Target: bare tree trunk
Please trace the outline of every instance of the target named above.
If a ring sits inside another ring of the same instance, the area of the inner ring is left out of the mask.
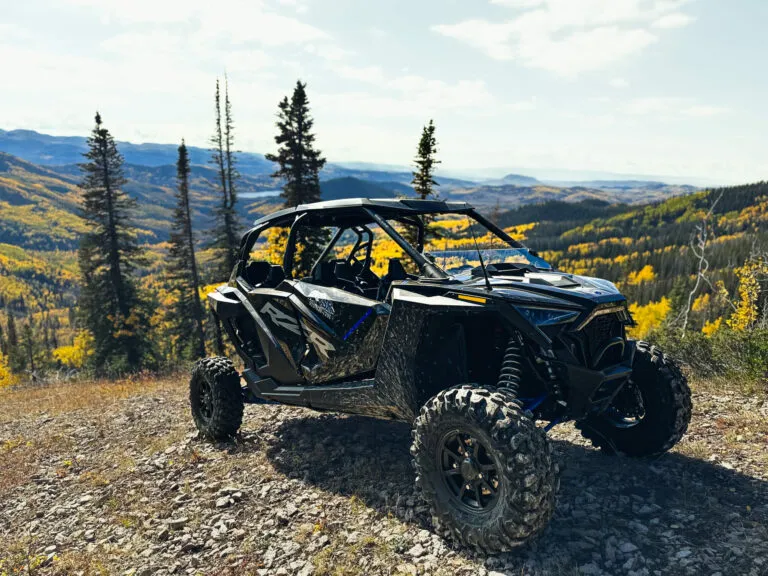
[[[710,265],[706,257],[706,251],[709,234],[709,220],[713,213],[715,208],[721,199],[724,193],[724,188],[710,207],[710,208],[703,218],[701,223],[696,228],[697,232],[691,239],[691,251],[698,260],[696,281],[694,287],[689,293],[686,307],[683,312],[683,321],[681,339],[685,338],[690,312],[694,298],[702,282],[705,282],[711,286],[711,282],[707,279],[706,274]]]

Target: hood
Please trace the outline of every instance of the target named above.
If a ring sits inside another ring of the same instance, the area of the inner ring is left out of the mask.
[[[489,277],[494,294],[514,302],[554,306],[579,307],[615,302],[627,301],[614,284],[607,280],[553,271],[523,272],[514,274],[495,275]],[[455,276],[464,286],[486,290],[485,278],[468,275]]]

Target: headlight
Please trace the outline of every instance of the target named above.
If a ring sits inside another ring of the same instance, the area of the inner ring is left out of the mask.
[[[533,324],[539,326],[545,326],[561,324],[572,320],[577,317],[579,313],[575,311],[542,308],[522,307],[517,307],[518,311]]]

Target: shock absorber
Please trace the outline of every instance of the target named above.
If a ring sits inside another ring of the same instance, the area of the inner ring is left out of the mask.
[[[519,398],[519,393],[522,375],[522,345],[519,334],[513,331],[507,342],[505,353],[502,362],[497,387],[512,394],[515,398]]]

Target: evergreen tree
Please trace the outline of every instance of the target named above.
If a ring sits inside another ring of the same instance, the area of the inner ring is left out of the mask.
[[[96,125],[87,142],[89,150],[84,155],[87,162],[80,165],[84,177],[80,185],[83,201],[82,216],[89,226],[89,231],[82,236],[78,254],[81,277],[81,292],[79,304],[84,324],[94,337],[94,364],[98,371],[131,371],[151,366],[152,360],[147,334],[148,326],[148,312],[140,295],[134,275],[137,267],[143,263],[143,252],[137,241],[135,228],[132,222],[136,202],[121,190],[126,181],[123,175],[123,159],[111,134],[102,125],[101,116],[97,113],[95,119]]]
[[[234,253],[235,257],[230,268],[230,272],[235,263],[239,246],[237,235],[238,229],[235,207],[237,200],[237,196],[236,183],[240,176],[236,168],[236,159],[234,147],[234,124],[232,116],[232,108],[228,93],[228,80],[225,74],[225,105],[224,128],[225,158],[227,182],[229,197],[229,207],[232,213],[232,220],[234,227]]]
[[[195,254],[189,195],[189,185],[190,163],[187,149],[183,140],[178,149],[176,206],[170,240],[168,271],[177,299],[171,315],[171,331],[177,338],[179,355],[186,359],[205,357],[205,348],[203,326],[203,310],[199,296],[200,283]]]
[[[435,125],[431,118],[429,123],[423,127],[417,150],[417,155],[414,161],[417,167],[413,174],[412,184],[417,197],[424,200],[437,197],[437,191],[433,188],[440,185],[433,178],[435,166],[441,162],[435,158],[437,151],[437,144],[435,136]],[[425,225],[425,242],[430,238],[437,237],[437,233],[429,224],[430,219],[426,217],[420,217]],[[414,247],[417,242],[417,230],[413,226],[406,228],[404,236]]]
[[[18,344],[18,335],[13,314],[7,311],[7,342],[10,347],[16,347]]]
[[[310,112],[305,83],[298,80],[290,100],[286,97],[279,103],[278,120],[276,124],[278,131],[274,141],[278,144],[277,154],[266,154],[267,159],[279,165],[272,177],[283,179],[284,183],[281,196],[284,200],[284,207],[291,207],[319,201],[321,194],[319,173],[327,161],[315,147],[315,136],[312,130],[314,122]],[[307,274],[319,256],[328,240],[327,232],[317,230],[300,229],[296,239],[301,248],[297,252],[294,263],[294,275]]]
[[[6,354],[11,371],[15,373],[22,372],[24,365],[24,359],[19,350],[19,340],[14,315],[9,311],[7,311],[6,336]]]
[[[423,127],[422,134],[419,143],[415,162],[417,169],[413,174],[412,184],[418,198],[423,199],[427,199],[438,196],[433,187],[440,185],[433,178],[435,166],[441,162],[435,159],[435,155],[437,152],[437,144],[435,136],[435,126],[433,120],[430,119],[429,123]]]
[[[229,277],[237,261],[239,244],[238,231],[238,220],[235,208],[237,198],[236,194],[235,183],[239,175],[235,169],[234,144],[234,127],[231,110],[231,105],[228,95],[228,86],[225,82],[224,107],[224,118],[222,122],[222,114],[220,84],[217,78],[215,96],[215,129],[214,134],[211,138],[211,161],[217,169],[220,186],[221,202],[216,211],[216,221],[213,246],[219,249],[221,255],[216,272],[219,279],[225,279]]]
[[[34,332],[33,321],[31,318],[27,323],[23,325],[22,332],[22,347],[24,351],[25,368],[29,371],[33,380],[37,379],[36,373],[37,367],[35,361],[37,354],[37,344]]]

